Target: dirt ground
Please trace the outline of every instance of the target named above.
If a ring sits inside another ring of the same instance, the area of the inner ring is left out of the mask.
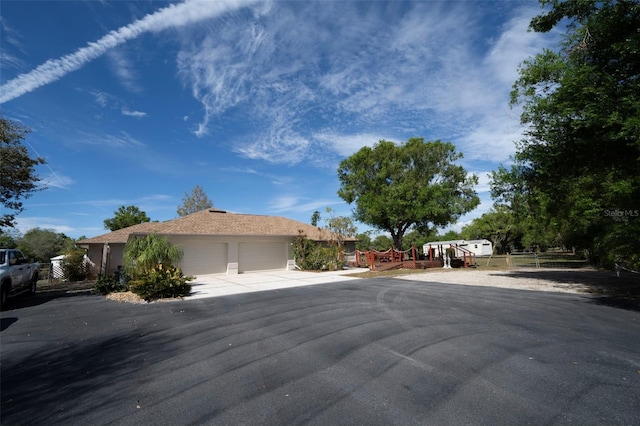
[[[573,269],[541,269],[486,270],[468,269],[430,270],[424,273],[398,276],[398,278],[423,281],[476,286],[484,286],[537,291],[545,291],[569,293],[587,293],[629,298],[640,298],[640,275],[625,271],[618,277],[613,271],[603,271],[589,268]]]

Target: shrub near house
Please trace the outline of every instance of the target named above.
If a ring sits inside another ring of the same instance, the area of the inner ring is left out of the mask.
[[[194,277],[185,277],[181,269],[170,265],[168,266],[159,265],[158,267],[147,271],[138,278],[129,282],[129,288],[131,291],[147,301],[157,300],[163,298],[173,298],[187,296],[191,291],[191,285],[187,283]]]
[[[166,237],[151,234],[141,238],[134,238],[125,245],[124,258],[126,275],[132,278],[127,285],[131,291],[147,301],[163,298],[170,298],[187,296],[191,290],[191,285],[187,283],[195,278],[189,276],[185,276],[180,268],[174,265],[181,260],[183,253],[179,248],[171,244]]]

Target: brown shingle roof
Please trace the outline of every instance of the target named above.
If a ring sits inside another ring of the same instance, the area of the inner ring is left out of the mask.
[[[151,233],[162,223],[154,222],[146,222],[121,229],[109,233],[94,237],[77,241],[76,244],[107,243],[126,243],[131,233]]]
[[[162,223],[149,223],[137,225],[100,236],[77,242],[80,244],[114,242],[126,242],[130,234],[148,234],[153,232],[163,235],[210,235],[233,236],[280,236],[293,237],[298,236],[300,229],[310,240],[321,241],[329,239],[329,234],[326,230],[307,224],[282,217],[245,214],[228,213],[217,209],[206,209],[192,214]]]

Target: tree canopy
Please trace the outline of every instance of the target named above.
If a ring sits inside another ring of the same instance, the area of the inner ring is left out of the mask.
[[[49,263],[51,258],[62,254],[69,249],[73,247],[73,240],[62,233],[58,233],[53,230],[49,229],[34,228],[29,230],[21,237],[17,239],[17,247],[29,258],[44,263]]]
[[[120,206],[118,210],[114,212],[114,217],[104,220],[104,224],[105,228],[114,231],[138,224],[148,222],[150,221],[145,212],[141,211],[137,206]]]
[[[191,193],[185,193],[181,205],[177,209],[177,214],[181,217],[206,209],[213,207],[213,202],[209,199],[204,190],[201,186],[197,185],[192,189]]]
[[[424,231],[433,226],[445,226],[456,221],[461,215],[470,211],[480,203],[473,186],[477,183],[477,176],[468,174],[462,166],[454,163],[462,157],[451,143],[438,141],[425,142],[422,138],[411,138],[406,143],[397,145],[393,142],[382,140],[372,147],[364,147],[339,164],[338,175],[341,185],[338,195],[348,203],[355,203],[354,215],[356,220],[390,233],[395,247],[401,250],[404,234],[412,228]]]
[[[35,166],[47,163],[40,157],[33,158],[29,156],[28,149],[21,144],[30,130],[21,124],[4,118],[0,118],[0,201],[8,213],[3,212],[0,218],[0,227],[15,227],[15,216],[24,210],[22,199],[28,198],[35,192],[44,188],[37,185],[40,180],[36,173]]]
[[[343,250],[346,238],[355,238],[357,234],[357,228],[352,219],[353,218],[342,216],[336,216],[331,208],[327,207],[326,211],[330,218],[325,219],[326,225],[326,229],[331,233],[330,242],[335,243],[339,251]]]
[[[518,144],[514,168],[501,170],[496,185],[518,202],[517,211],[523,204],[543,222],[557,231],[565,244],[587,249],[597,258],[607,261],[623,258],[640,264],[640,214],[640,84],[640,4],[635,1],[557,0],[541,0],[542,6],[551,6],[531,21],[530,28],[539,32],[546,32],[562,25],[567,28],[562,45],[555,51],[547,49],[522,64],[512,95],[512,103],[523,105],[521,120],[527,129],[525,138]],[[518,196],[514,195],[514,183],[522,189]]]
[[[319,211],[317,210],[315,211],[314,211],[310,220],[310,224],[314,226],[318,226],[321,216]]]

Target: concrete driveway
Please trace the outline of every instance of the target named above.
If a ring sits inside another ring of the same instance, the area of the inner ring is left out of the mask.
[[[217,274],[199,275],[192,283],[192,293],[184,299],[197,299],[263,291],[330,283],[343,282],[360,279],[353,277],[348,277],[344,275],[365,271],[365,269],[350,269],[346,270],[319,272],[295,271],[262,271],[235,275]]]

